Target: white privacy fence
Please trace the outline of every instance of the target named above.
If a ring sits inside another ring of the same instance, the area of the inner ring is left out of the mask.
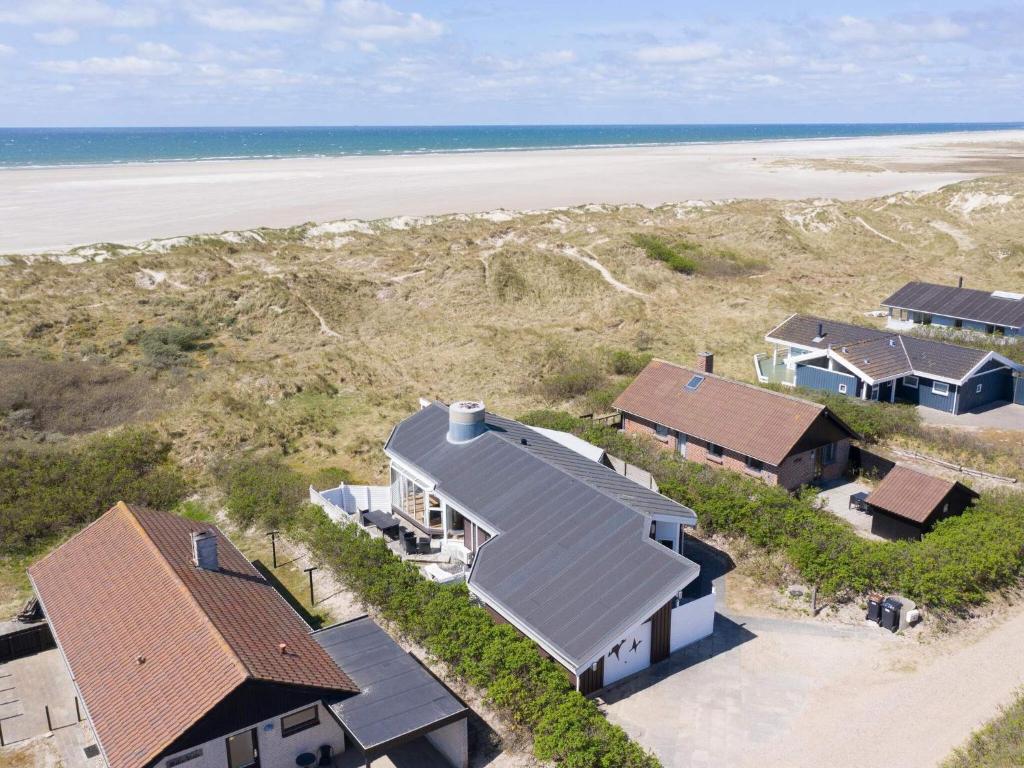
[[[715,611],[715,594],[713,586],[711,593],[695,600],[680,604],[671,611],[670,651],[673,652],[683,647],[710,635],[713,631]]]
[[[323,508],[330,518],[336,522],[347,522],[355,520],[358,511],[381,511],[390,512],[391,506],[390,488],[385,486],[347,485],[343,484],[336,488],[320,491],[309,486],[310,502]]]

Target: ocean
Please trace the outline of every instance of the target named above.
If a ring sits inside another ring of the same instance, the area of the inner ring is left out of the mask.
[[[628,146],[649,146],[717,142],[812,139],[1015,129],[1024,128],[1024,123],[900,123],[878,124],[853,123],[843,124],[570,125],[338,127],[203,127],[145,128],[0,128],[0,167],[80,165],[198,160],[373,155]]]

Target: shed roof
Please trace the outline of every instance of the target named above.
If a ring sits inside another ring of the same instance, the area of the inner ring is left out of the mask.
[[[468,710],[453,694],[412,656],[406,652],[370,618],[364,616],[353,620],[316,631],[312,636],[339,666],[344,668],[362,691],[357,695],[330,704],[331,708],[365,753],[383,750],[467,715]]]
[[[882,306],[911,310],[989,324],[1018,328],[1024,327],[1024,300],[994,295],[989,291],[913,281],[903,286],[882,302]]]
[[[135,768],[143,766],[246,680],[257,680],[341,693],[357,692],[355,684],[310,637],[307,624],[216,527],[174,515],[119,504],[28,570],[81,695],[110,768]],[[210,529],[217,537],[220,571],[198,569],[191,561],[191,532]]]
[[[780,393],[695,370],[655,358],[649,364],[615,401],[614,408],[776,466],[797,449],[808,450],[816,437],[820,445],[856,435],[825,406]],[[696,388],[686,386],[696,375],[704,378]]]
[[[398,423],[385,448],[388,454],[435,482],[438,491],[499,534],[478,549],[469,583],[476,593],[576,669],[588,663],[624,629],[645,619],[699,574],[699,566],[649,538],[650,514],[669,515],[684,523],[695,524],[697,516],[690,510],[549,439],[518,422],[487,413],[488,431],[468,443],[454,444],[447,441],[448,407],[436,402]]]
[[[923,473],[902,465],[897,465],[886,475],[866,499],[867,503],[910,521],[924,524],[955,488],[959,488],[968,494],[977,497],[977,493],[959,483]]]

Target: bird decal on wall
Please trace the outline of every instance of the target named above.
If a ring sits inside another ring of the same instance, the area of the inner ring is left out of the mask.
[[[629,652],[636,653],[637,649],[642,642],[634,638]]]
[[[607,654],[610,658],[613,654],[616,658],[616,659],[621,661],[619,654],[621,647],[625,644],[626,640],[624,639],[612,647],[611,651]]]

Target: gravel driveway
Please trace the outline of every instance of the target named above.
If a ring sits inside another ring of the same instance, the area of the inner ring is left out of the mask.
[[[705,767],[797,768],[801,766],[932,768],[975,729],[997,713],[997,707],[1012,700],[1014,690],[1024,682],[1024,654],[1020,653],[1020,638],[1024,632],[1024,606],[1018,606],[984,628],[974,627],[959,634],[925,642],[894,636],[872,625],[844,626],[813,620],[717,616],[715,635],[605,693],[607,716],[656,753],[665,765],[678,768]],[[878,738],[888,736],[885,750],[880,750]]]

